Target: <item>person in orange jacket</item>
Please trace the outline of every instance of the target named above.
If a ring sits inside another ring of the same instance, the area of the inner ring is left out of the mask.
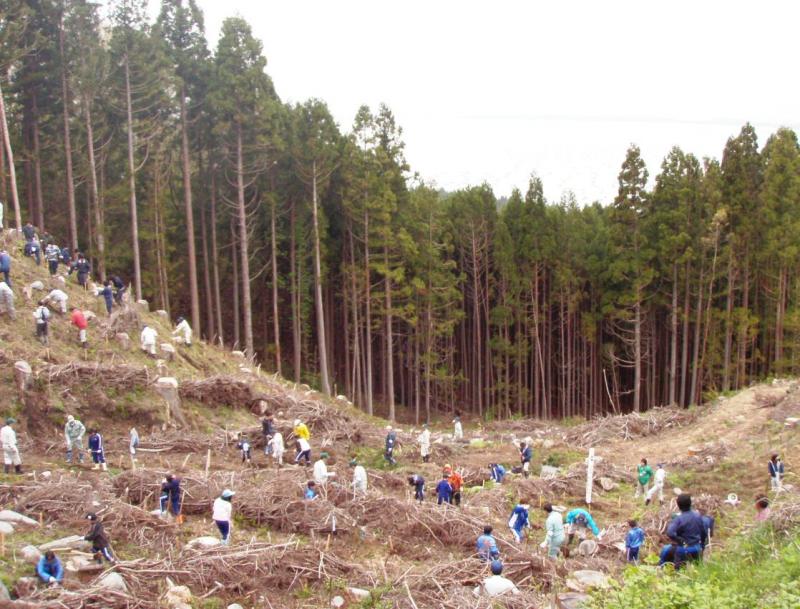
[[[74,305],[71,309],[71,323],[79,329],[79,339],[81,346],[85,349],[88,347],[87,334],[88,323],[85,316],[81,310]]]
[[[463,486],[463,477],[454,468],[449,475],[448,480],[452,488],[450,503],[460,507],[461,500],[461,490]]]

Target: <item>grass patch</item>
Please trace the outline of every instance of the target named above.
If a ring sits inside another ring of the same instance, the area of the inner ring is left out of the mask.
[[[722,609],[794,609],[800,606],[800,589],[796,586],[800,574],[800,548],[798,531],[788,540],[775,534],[771,527],[764,525],[745,537],[738,539],[708,560],[676,573],[669,569],[627,568],[623,584],[615,584],[611,591],[596,594],[589,605],[591,609]]]

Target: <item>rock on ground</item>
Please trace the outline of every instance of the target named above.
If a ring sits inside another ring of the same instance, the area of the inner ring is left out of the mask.
[[[31,526],[39,526],[39,522],[33,519],[11,510],[2,510],[0,513],[0,521],[8,522],[16,524],[21,524]]]
[[[14,532],[14,527],[10,522],[0,521],[0,534],[7,535],[12,535]]]
[[[91,550],[91,543],[87,541],[80,535],[75,535],[59,539],[39,545],[38,548],[42,553],[48,550],[69,549],[86,550]]]
[[[597,551],[598,547],[597,543],[593,540],[588,539],[583,541],[579,544],[578,551],[579,554],[585,557],[590,557],[594,555]]]
[[[119,573],[113,572],[108,572],[97,581],[98,586],[111,590],[119,591],[124,593],[128,591],[127,586],[123,578]]]
[[[610,583],[609,577],[602,572],[590,570],[578,570],[573,572],[567,580],[566,584],[568,588],[577,592],[585,592],[592,588],[597,588],[604,589],[609,587]]]
[[[187,544],[187,546],[193,548],[209,548],[218,546],[221,542],[219,538],[208,536],[203,536],[190,540]]]
[[[35,546],[27,545],[20,550],[20,555],[25,562],[33,564],[37,564],[43,554]]]
[[[588,606],[588,601],[590,600],[590,596],[582,593],[564,593],[557,596],[557,605],[558,609],[583,609],[583,607]]]

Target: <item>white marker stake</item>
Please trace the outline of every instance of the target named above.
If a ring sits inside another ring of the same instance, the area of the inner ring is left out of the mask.
[[[590,448],[588,457],[586,461],[587,465],[587,475],[586,488],[585,501],[587,505],[591,505],[592,501],[592,496],[593,482],[595,453],[594,448]]]

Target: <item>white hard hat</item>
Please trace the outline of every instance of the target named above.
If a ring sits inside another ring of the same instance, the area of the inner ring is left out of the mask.
[[[297,426],[301,424],[301,423],[300,419],[295,419],[294,422],[294,426]]]
[[[74,420],[74,416],[72,415],[68,415],[67,420],[69,422]]]

